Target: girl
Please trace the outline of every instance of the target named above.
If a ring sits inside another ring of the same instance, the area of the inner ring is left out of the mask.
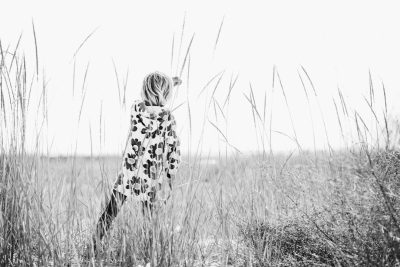
[[[114,188],[109,202],[105,210],[98,221],[96,229],[96,235],[93,240],[96,250],[96,240],[100,241],[108,230],[126,198],[131,196],[142,203],[142,211],[149,210],[151,215],[152,208],[157,199],[156,191],[160,189],[163,183],[167,182],[172,190],[171,181],[175,176],[180,160],[179,140],[176,134],[176,123],[174,118],[170,111],[164,107],[172,95],[172,90],[173,86],[180,85],[182,81],[177,77],[170,78],[164,74],[159,72],[154,72],[146,76],[144,80],[141,94],[143,101],[135,101],[131,108],[130,130],[125,149],[121,169],[115,182]]]

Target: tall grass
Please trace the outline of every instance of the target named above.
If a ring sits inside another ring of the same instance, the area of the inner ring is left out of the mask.
[[[267,92],[265,92],[263,106],[257,104],[255,93],[251,85],[249,95],[245,95],[254,125],[254,134],[260,139],[259,154],[243,155],[229,143],[227,127],[223,129],[221,124],[228,125],[230,101],[238,76],[232,76],[223,102],[215,98],[215,91],[221,87],[224,72],[216,74],[200,89],[199,96],[211,89],[205,113],[213,110],[216,122],[209,121],[225,142],[225,159],[203,155],[200,142],[193,154],[184,159],[170,199],[156,206],[153,216],[143,215],[139,203],[129,202],[125,204],[111,231],[100,247],[97,256],[92,251],[91,236],[102,205],[107,202],[112,181],[120,162],[119,157],[50,157],[41,151],[41,134],[47,122],[47,101],[46,84],[39,71],[36,34],[34,30],[35,46],[35,72],[27,72],[27,62],[19,50],[19,40],[15,48],[4,48],[0,42],[1,59],[0,64],[1,142],[0,175],[0,265],[57,265],[74,264],[139,266],[147,263],[156,266],[398,266],[400,258],[399,190],[400,154],[397,150],[400,124],[389,120],[386,91],[382,86],[385,108],[380,112],[375,103],[378,94],[371,78],[370,95],[366,102],[374,118],[375,134],[357,111],[351,111],[339,89],[337,98],[333,99],[339,127],[344,137],[344,120],[350,121],[357,133],[356,145],[336,151],[330,146],[326,124],[319,104],[329,151],[308,151],[302,148],[295,129],[287,89],[274,67],[274,94],[282,93],[291,121],[292,137],[298,149],[287,155],[272,152],[272,110],[267,114]],[[183,23],[177,59],[176,74],[190,76],[190,48],[194,39],[194,33],[188,43],[184,57],[180,60],[185,24]],[[37,124],[36,149],[28,154],[25,146],[28,127],[27,114],[38,114]],[[308,103],[314,98],[318,102],[317,92],[309,73],[303,67],[299,72],[299,84],[303,89]],[[120,103],[125,106],[125,92],[128,76],[124,79],[123,96],[117,69],[114,63]],[[82,96],[79,115],[83,109],[88,65],[82,87]],[[31,100],[31,90],[39,90],[40,99]],[[222,20],[215,43],[214,52],[220,39]],[[171,55],[171,70],[174,60],[174,42]],[[227,147],[237,152],[227,154]],[[187,107],[190,115],[189,97]]]

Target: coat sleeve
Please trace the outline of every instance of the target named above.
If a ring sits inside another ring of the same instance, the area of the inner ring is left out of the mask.
[[[129,154],[133,155],[132,147],[130,144],[130,142],[132,134],[132,119],[134,115],[135,109],[134,111],[134,106],[131,107],[131,112],[129,128],[127,132],[127,135],[123,152],[122,153],[122,160],[120,168],[117,174],[117,177],[114,183],[114,190],[118,192],[123,194],[128,197],[131,193],[131,190],[126,188],[126,185],[128,185],[130,176],[126,165],[127,163],[131,163],[128,158],[127,155]]]
[[[169,181],[171,187],[171,179],[174,179],[176,175],[181,159],[180,148],[180,142],[179,138],[176,133],[176,124],[175,120],[172,120],[170,129],[167,132],[166,142],[167,146],[167,158],[166,175]]]

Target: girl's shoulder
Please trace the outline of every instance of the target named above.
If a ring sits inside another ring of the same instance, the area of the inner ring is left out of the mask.
[[[170,123],[175,124],[175,118],[172,113],[168,108],[156,106],[145,106],[147,105],[143,101],[139,100],[135,100],[132,105],[131,108],[131,114],[132,116],[136,116],[139,114],[144,117],[162,122]]]
[[[132,105],[131,108],[131,113],[144,112],[145,110],[145,104],[144,102],[139,100],[135,100]]]

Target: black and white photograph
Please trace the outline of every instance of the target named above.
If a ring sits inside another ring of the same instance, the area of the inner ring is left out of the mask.
[[[396,104],[400,99],[400,4],[393,0],[322,1],[318,0],[207,0],[99,1],[3,0],[0,6],[0,266],[250,267],[297,266],[400,266],[400,106]]]

